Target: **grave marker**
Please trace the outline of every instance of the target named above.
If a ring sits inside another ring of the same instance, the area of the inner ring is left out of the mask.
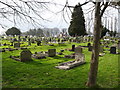
[[[14,43],[14,48],[16,48],[20,47],[20,43]]]
[[[48,55],[49,57],[53,57],[56,56],[56,49],[49,49],[48,51]]]
[[[111,47],[110,50],[111,55],[112,54],[116,54],[116,47]]]
[[[32,61],[31,55],[32,55],[31,51],[29,50],[23,50],[20,54],[20,58],[21,62]]]

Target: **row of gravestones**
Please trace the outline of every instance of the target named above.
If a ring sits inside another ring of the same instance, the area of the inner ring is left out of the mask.
[[[112,46],[110,47],[110,52],[111,54],[116,54],[116,47],[115,46]],[[93,46],[91,46],[91,43],[88,43],[87,46],[88,47],[88,51],[92,51],[93,48]],[[103,49],[104,47],[102,45],[100,46],[100,52],[103,53],[104,49]],[[118,51],[120,51],[119,49],[120,49],[120,41],[118,41]],[[71,51],[74,51],[75,50],[75,45],[72,45],[72,48]],[[119,52],[118,53],[119,53]]]
[[[23,62],[27,61],[31,61],[32,52],[31,54],[30,50],[26,49],[28,50],[23,50],[20,54],[20,61]],[[56,49],[49,49],[47,53],[47,56],[52,57],[56,56]],[[61,53],[63,51],[62,49]]]
[[[22,62],[31,61],[32,59],[32,54],[30,50],[27,49],[23,50],[20,54],[20,58],[18,59],[17,60]],[[48,51],[48,55],[49,57],[53,57],[56,56],[56,49],[49,49]],[[16,56],[9,56],[11,57],[16,60],[16,59],[17,58],[13,58]]]

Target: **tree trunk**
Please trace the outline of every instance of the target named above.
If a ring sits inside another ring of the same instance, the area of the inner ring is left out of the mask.
[[[98,67],[99,53],[100,41],[100,37],[101,31],[100,27],[101,23],[100,10],[100,3],[102,2],[96,2],[95,10],[95,14],[94,27],[94,38],[93,47],[91,60],[90,69],[88,80],[88,82],[86,84],[87,86],[92,87],[96,86],[96,82]]]

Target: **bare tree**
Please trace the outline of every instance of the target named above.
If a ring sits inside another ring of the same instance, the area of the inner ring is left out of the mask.
[[[96,85],[96,81],[98,68],[99,52],[100,41],[101,27],[101,19],[104,13],[108,6],[110,6],[118,9],[117,5],[120,5],[120,2],[94,2],[91,0],[89,1],[92,1],[95,5],[95,10],[94,27],[94,37],[93,46],[93,50],[91,58],[90,70],[88,80],[89,81],[85,84],[90,87],[91,87]],[[19,18],[23,19],[21,20],[26,20],[27,22],[31,22],[29,21],[30,19],[33,24],[35,21],[38,25],[39,23],[40,22],[36,22],[36,18],[36,17],[29,15],[30,11],[31,12],[38,16],[41,21],[41,19],[43,20],[47,20],[43,18],[40,14],[42,11],[43,10],[39,11],[38,10],[40,7],[45,10],[45,9],[49,10],[49,7],[48,9],[47,4],[50,4],[50,2],[44,2],[32,0],[30,1],[24,0],[26,1],[22,0],[18,0],[19,4],[13,0],[12,1],[12,3],[15,3],[13,4],[7,3],[6,3],[2,1],[0,1],[0,3],[4,5],[5,6],[7,7],[0,8],[1,13],[0,11],[1,16],[9,20],[8,16],[6,15],[11,15],[11,14],[15,16],[15,15],[19,16]],[[69,12],[65,9],[68,8],[71,12],[71,8],[75,7],[69,5],[67,0],[66,0],[66,4],[64,5],[62,10],[60,11],[63,12],[63,16],[64,18],[64,13],[65,13]],[[89,2],[84,2],[86,3],[84,3],[80,5],[85,5]],[[14,22],[15,24],[16,20],[14,16]]]

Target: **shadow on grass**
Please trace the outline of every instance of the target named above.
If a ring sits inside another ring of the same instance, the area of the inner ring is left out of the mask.
[[[42,63],[37,61],[33,60],[34,61],[24,62],[22,63],[33,65],[41,65]]]

